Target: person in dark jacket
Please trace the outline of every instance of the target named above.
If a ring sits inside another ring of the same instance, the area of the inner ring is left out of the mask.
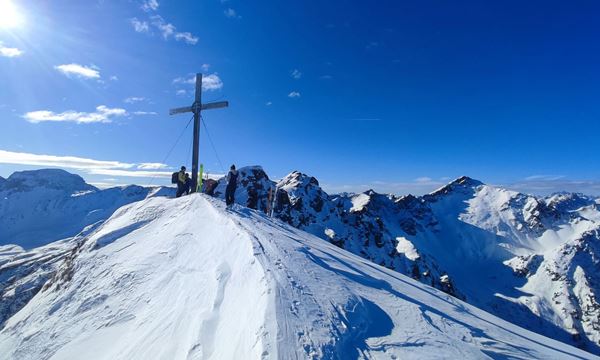
[[[183,165],[178,173],[177,182],[177,190],[176,197],[178,198],[182,196],[186,191],[186,183],[185,185],[186,179],[186,167],[184,166]]]
[[[234,202],[234,195],[236,190],[238,173],[236,170],[235,165],[232,165],[229,172],[227,176],[227,185],[225,194],[226,204],[228,206],[232,205]]]
[[[185,176],[185,193],[186,195],[190,194],[190,193],[192,189],[192,181],[189,175],[189,173],[186,173]]]

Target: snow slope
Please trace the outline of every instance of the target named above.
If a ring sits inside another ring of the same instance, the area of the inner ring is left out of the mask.
[[[491,186],[467,177],[461,177],[432,193],[421,197],[385,195],[370,190],[360,194],[327,195],[314,177],[294,171],[276,183],[270,180],[260,167],[241,168],[236,199],[242,205],[265,211],[267,207],[267,189],[274,189],[276,196],[272,203],[272,216],[373,262],[414,278],[523,327],[600,354],[600,303],[597,296],[600,290],[600,207],[598,200],[584,195],[563,193],[541,198]],[[219,185],[224,189],[224,179]]]
[[[439,291],[352,254],[314,236],[249,209],[237,206],[232,210],[225,210],[221,201],[196,194],[178,199],[150,198],[122,207],[105,223],[78,238],[72,252],[62,261],[58,271],[26,306],[8,320],[0,333],[0,358],[5,359],[259,359],[444,358],[490,358],[589,359],[594,355],[519,328]]]
[[[41,170],[15,172],[4,182],[0,182],[0,245],[16,244],[26,249],[48,244],[54,241],[74,236],[87,226],[106,219],[117,209],[126,204],[159,194],[168,194],[168,190],[160,188],[146,188],[134,185],[100,190],[86,183],[81,177],[59,169],[45,169]]]

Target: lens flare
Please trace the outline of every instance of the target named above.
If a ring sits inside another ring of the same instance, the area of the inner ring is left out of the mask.
[[[15,6],[11,0],[0,0],[0,29],[7,29],[14,28],[18,27],[24,23],[24,19],[19,9]]]

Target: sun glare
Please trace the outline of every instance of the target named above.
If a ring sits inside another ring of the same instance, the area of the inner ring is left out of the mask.
[[[8,29],[17,27],[21,25],[24,21],[23,17],[18,9],[11,0],[0,0],[0,28]]]

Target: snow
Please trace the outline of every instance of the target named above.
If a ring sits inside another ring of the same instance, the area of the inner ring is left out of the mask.
[[[138,186],[131,186],[101,190],[89,185],[79,176],[57,169],[41,169],[43,170],[16,172],[11,175],[6,182],[0,186],[0,245],[17,244],[26,249],[30,249],[74,236],[87,226],[106,219],[117,209],[126,204],[144,199],[148,196],[163,196],[172,194],[171,189],[159,188],[145,188]]]
[[[55,276],[26,306],[8,320],[0,333],[0,358],[9,359],[209,359],[380,358],[384,359],[493,358],[587,359],[593,356],[580,350],[522,329],[430,287],[356,256],[323,240],[239,205],[228,211],[220,200],[196,194],[178,199],[150,198],[122,207],[105,223],[83,238]],[[3,251],[12,253],[22,251],[12,246]]]
[[[362,193],[357,195],[356,195],[351,198],[352,204],[352,208],[351,206],[350,212],[359,212],[363,210],[369,203],[371,199],[371,198],[368,194]]]
[[[420,256],[412,242],[403,237],[397,237],[396,239],[398,242],[396,249],[398,252],[404,254],[409,260],[413,261],[418,260]]]

